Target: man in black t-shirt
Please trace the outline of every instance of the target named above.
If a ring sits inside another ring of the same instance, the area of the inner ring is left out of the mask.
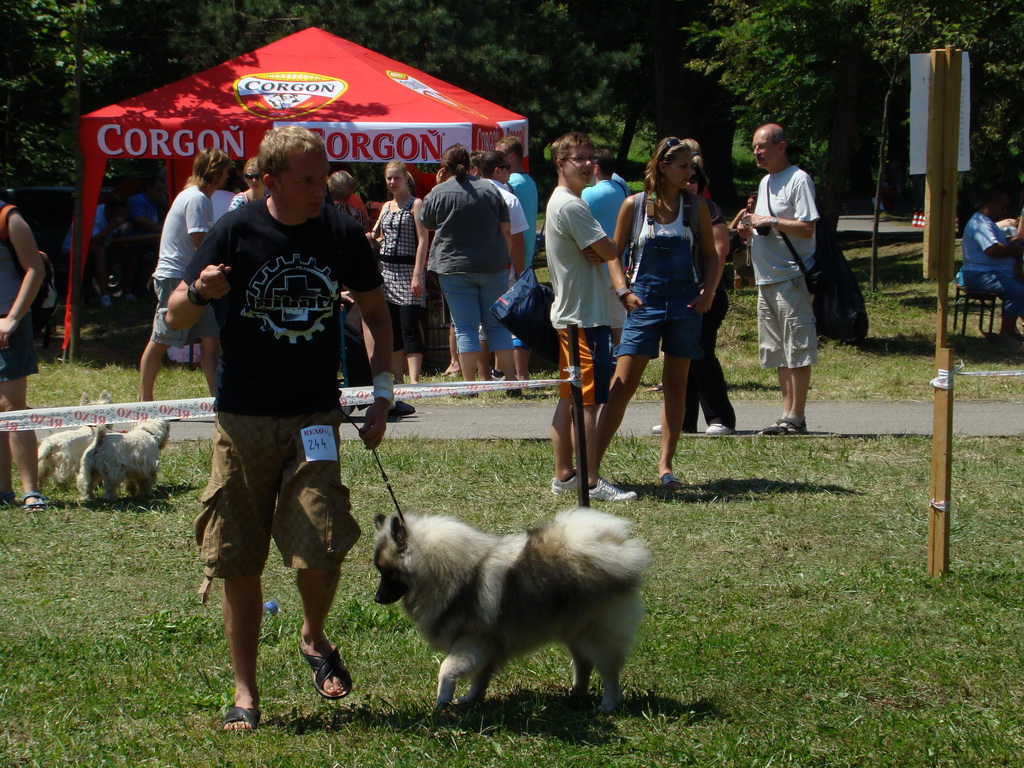
[[[208,234],[169,302],[166,321],[173,328],[189,327],[209,301],[217,299],[222,348],[215,404],[217,412],[211,475],[194,528],[205,565],[204,599],[212,578],[222,578],[224,623],[236,682],[235,698],[224,719],[225,730],[255,730],[260,720],[256,665],[262,606],[261,576],[273,538],[287,566],[296,569],[304,616],[298,650],[313,670],[313,688],[324,698],[337,699],[348,694],[352,682],[336,648],[326,637],[323,626],[333,601],[342,561],[361,533],[350,512],[348,489],[341,483],[337,444],[341,417],[337,380],[342,339],[339,315],[339,292],[344,286],[357,301],[364,323],[364,335],[374,379],[374,401],[368,408],[360,435],[367,448],[375,448],[383,437],[394,388],[390,367],[392,333],[380,273],[359,225],[333,208],[323,206],[329,162],[320,138],[304,128],[292,126],[269,131],[261,145],[257,161],[270,197],[226,214]]]

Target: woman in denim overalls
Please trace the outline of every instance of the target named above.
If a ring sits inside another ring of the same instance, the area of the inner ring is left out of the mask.
[[[711,306],[722,268],[715,251],[710,214],[704,201],[684,190],[692,174],[690,151],[677,137],[663,138],[647,167],[643,193],[626,198],[618,217],[614,241],[622,253],[634,241],[628,275],[618,261],[608,263],[613,287],[628,312],[616,355],[618,359],[608,401],[602,411],[598,428],[599,451],[602,456],[618,428],[649,361],[659,355],[659,342],[666,355],[663,370],[662,448],[658,471],[662,488],[675,491],[683,486],[672,472],[672,462],[682,426],[689,361],[703,356],[699,344],[701,317]],[[636,234],[634,221],[641,223]]]

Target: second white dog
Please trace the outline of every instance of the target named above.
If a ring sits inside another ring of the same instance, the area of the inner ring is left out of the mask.
[[[90,497],[98,484],[102,483],[104,488],[102,499],[114,501],[122,484],[126,485],[131,495],[138,495],[150,492],[154,486],[159,466],[159,452],[166,444],[169,433],[169,421],[144,421],[137,423],[133,429],[126,433],[108,432],[105,426],[97,427],[92,443],[83,454],[77,482],[78,489],[83,498]]]
[[[38,444],[38,481],[41,486],[50,477],[57,486],[68,487],[76,482],[80,467],[82,455],[94,439],[96,427],[84,426],[74,429],[52,433]],[[112,397],[108,391],[103,390],[97,403],[108,404],[113,402]],[[88,395],[83,393],[80,402],[82,406],[93,404]]]

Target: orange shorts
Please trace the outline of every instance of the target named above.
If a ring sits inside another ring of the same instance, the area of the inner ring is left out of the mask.
[[[614,371],[610,326],[599,326],[592,328],[578,328],[580,364],[584,405],[597,405],[607,403],[612,375]],[[569,334],[567,329],[557,329],[560,343],[559,369],[562,373],[561,378],[569,378],[564,370],[570,367],[569,342]],[[559,394],[561,398],[570,398],[572,384],[561,384]]]

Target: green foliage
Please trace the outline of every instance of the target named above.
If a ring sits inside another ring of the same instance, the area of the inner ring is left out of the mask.
[[[797,140],[801,163],[814,174],[823,168],[837,99],[843,91],[835,67],[838,57],[852,45],[863,49],[858,120],[860,144],[876,150],[888,73],[895,72],[898,82],[906,82],[909,53],[926,53],[932,48],[954,45],[970,52],[972,60],[972,151],[975,177],[1006,180],[1008,160],[1024,151],[1024,125],[1007,94],[1015,91],[1024,75],[1024,65],[1018,53],[1024,45],[1024,13],[1018,3],[1005,0],[982,5],[956,0],[922,4],[906,0],[843,0],[831,3],[817,3],[806,0],[715,0],[712,23],[694,23],[690,31],[700,39],[714,44],[713,53],[691,62],[691,66],[702,71],[716,70],[735,96],[738,121],[745,134],[766,121],[781,122]],[[906,103],[895,105],[899,115],[906,116]],[[1010,172],[1016,181],[1023,177],[1011,166]]]
[[[86,64],[83,74],[83,113],[175,81],[314,24],[529,116],[535,153],[564,131],[589,127],[597,116],[622,118],[623,105],[634,100],[632,85],[645,59],[646,16],[637,2],[629,13],[612,0],[515,3],[487,1],[376,0],[372,2],[305,0],[287,4],[278,0],[114,0],[86,3]],[[15,98],[5,123],[20,143],[10,151],[8,175],[20,181],[72,182],[73,168],[54,137],[53,124],[68,124],[68,106],[60,101],[68,87],[73,32],[72,11],[55,0],[35,0],[31,3],[13,3],[13,15],[4,31],[12,76],[0,82]],[[32,61],[17,61],[14,42],[28,37],[35,42]]]

